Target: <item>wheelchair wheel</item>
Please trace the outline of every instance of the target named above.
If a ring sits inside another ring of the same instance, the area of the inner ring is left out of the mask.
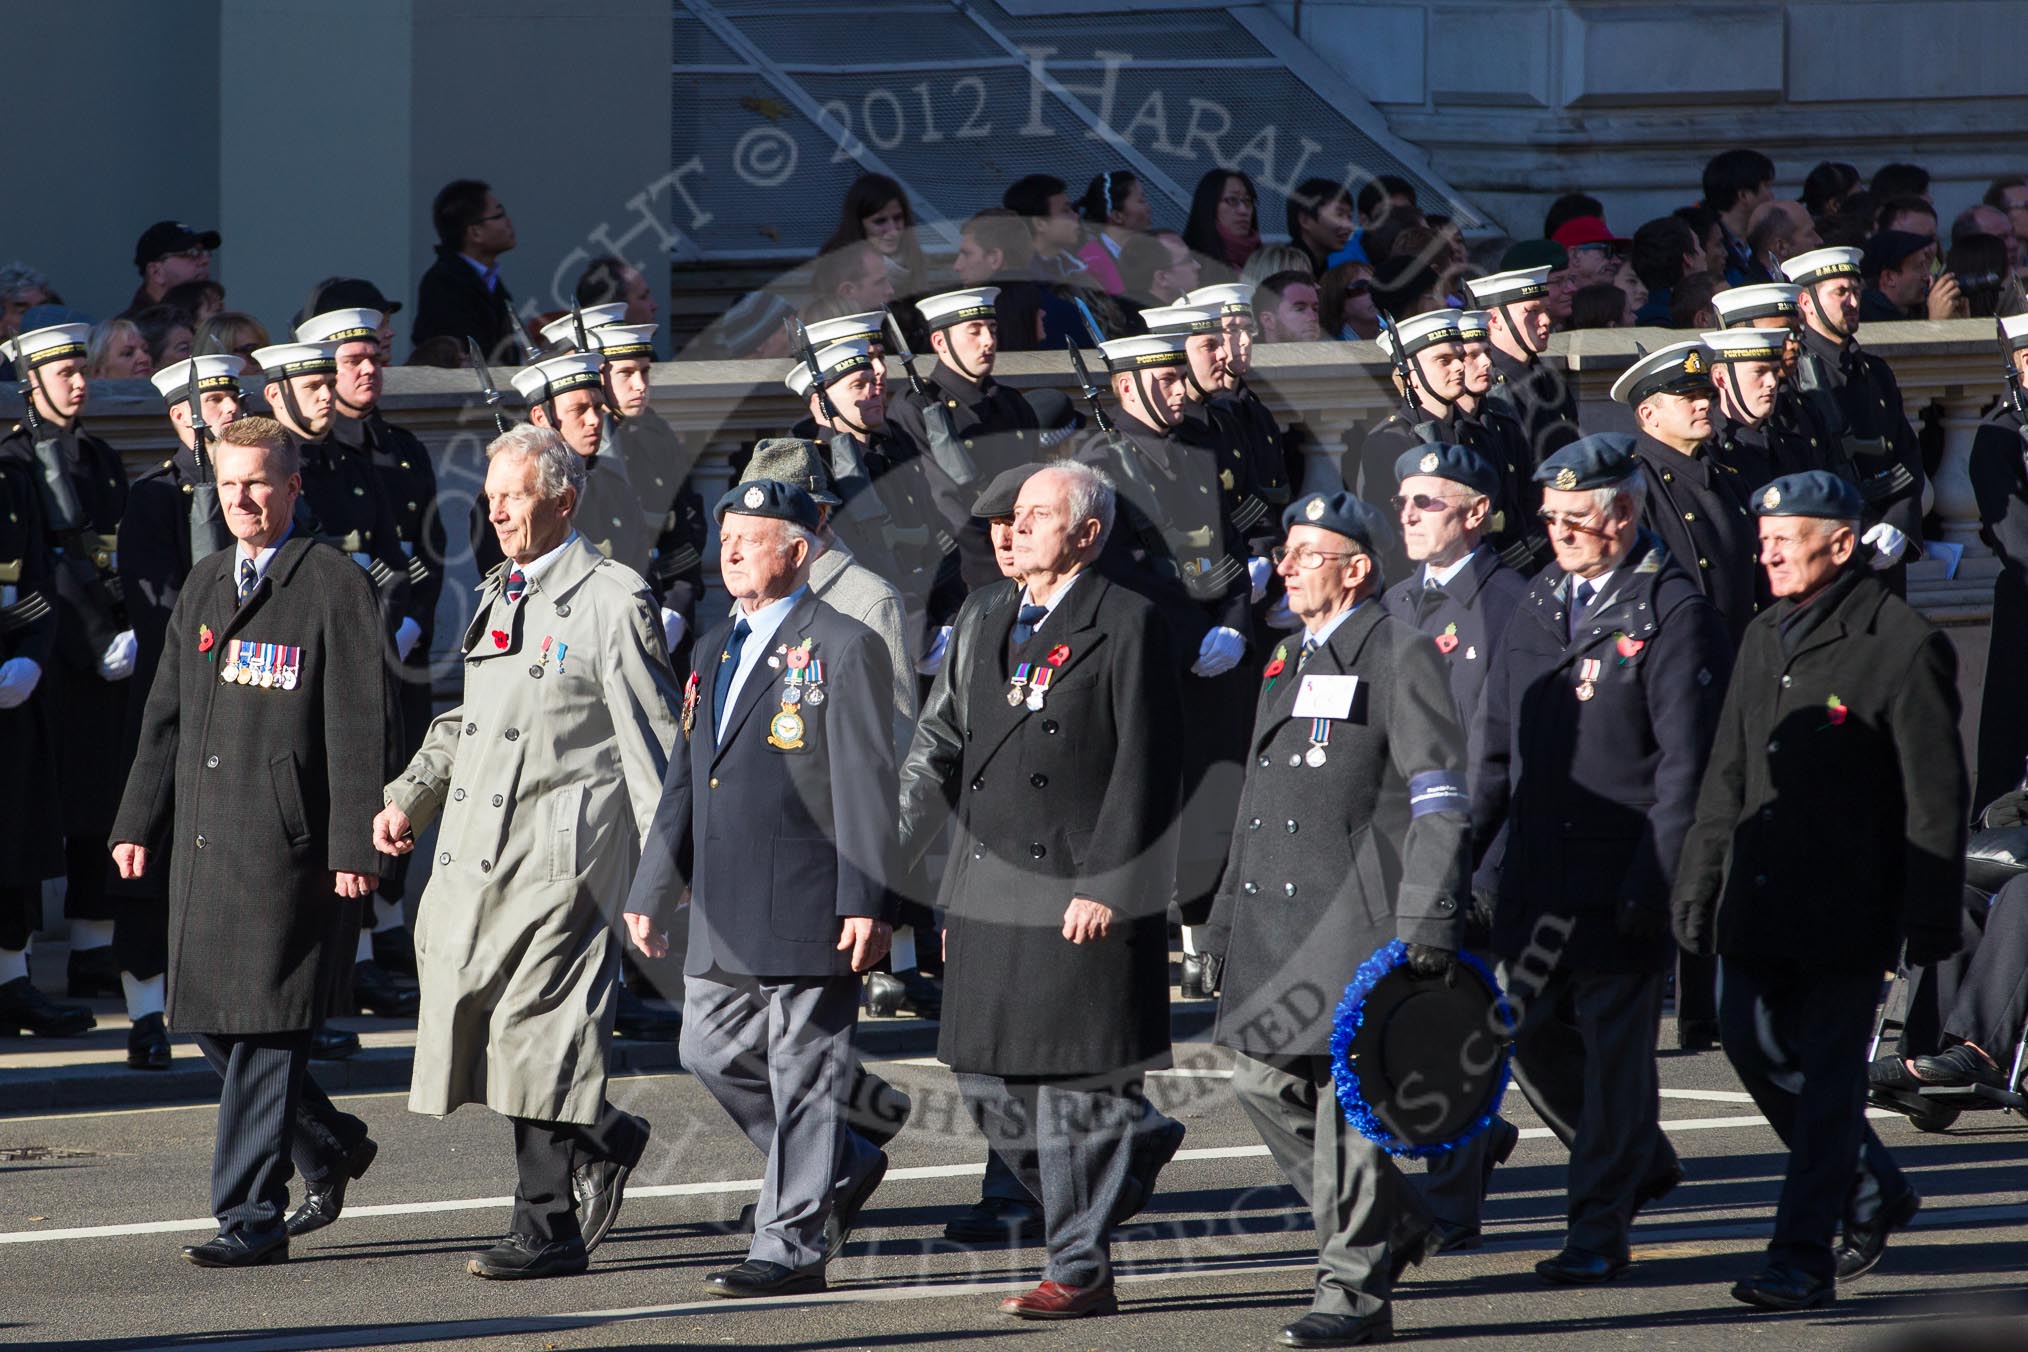
[[[1962,1109],[1950,1104],[1930,1102],[1909,1113],[1910,1123],[1919,1131],[1927,1133],[1944,1133],[1958,1120]]]

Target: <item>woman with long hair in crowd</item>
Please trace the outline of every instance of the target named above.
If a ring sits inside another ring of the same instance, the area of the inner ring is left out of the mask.
[[[929,293],[928,271],[917,234],[917,223],[901,185],[891,177],[871,172],[860,175],[849,187],[842,202],[838,225],[819,251],[823,255],[863,240],[881,257],[889,271],[897,299],[912,299]]]
[[[259,320],[244,312],[224,311],[199,324],[194,351],[206,354],[235,353],[252,361],[252,352],[271,343],[268,333]]]
[[[152,375],[155,368],[147,343],[140,330],[130,319],[116,317],[98,322],[92,327],[87,346],[86,373],[88,379],[141,379]]]
[[[1215,168],[1199,178],[1183,237],[1192,250],[1238,274],[1261,246],[1258,224],[1258,195],[1252,180],[1242,171]]]
[[[1124,283],[1117,261],[1128,242],[1152,229],[1152,207],[1137,176],[1126,170],[1109,170],[1093,178],[1077,206],[1084,221],[1093,228],[1090,237],[1076,253],[1086,266],[1092,280],[1111,295],[1122,295]]]

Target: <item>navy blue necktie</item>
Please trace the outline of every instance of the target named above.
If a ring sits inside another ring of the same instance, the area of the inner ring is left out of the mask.
[[[1046,606],[1036,604],[1029,604],[1021,607],[1018,612],[1016,622],[1011,633],[1011,643],[1017,647],[1028,642],[1037,626],[1046,618],[1049,612]]]
[[[257,587],[258,575],[255,563],[250,559],[242,557],[239,570],[238,597],[239,604],[244,605]]]
[[[1579,581],[1573,590],[1572,602],[1570,608],[1570,637],[1574,640],[1578,633],[1584,612],[1589,606],[1594,596],[1594,588],[1589,581]]]
[[[721,657],[714,684],[714,735],[721,729],[726,712],[727,701],[734,675],[738,667],[744,644],[752,631],[746,619],[742,617],[736,621]]]
[[[1306,635],[1302,643],[1298,660],[1298,671],[1303,668],[1319,646],[1319,642],[1314,636]]]

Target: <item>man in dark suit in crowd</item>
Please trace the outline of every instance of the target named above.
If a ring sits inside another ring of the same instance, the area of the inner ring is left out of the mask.
[[[1828,471],[1810,471],[1777,480],[1756,492],[1761,554],[1777,603],[1749,626],[1681,860],[1673,901],[1676,933],[1685,950],[1719,954],[1722,1044],[1749,1093],[1791,1151],[1765,1269],[1732,1288],[1737,1300],[1767,1309],[1804,1309],[1831,1303],[1838,1285],[1872,1269],[1892,1232],[1912,1219],[1921,1201],[1865,1121],[1867,1041],[1883,972],[1902,954],[1917,966],[1941,961],[1959,948],[1968,809],[1954,648],[1858,558],[1865,502],[1859,489]],[[1845,1243],[1831,1243],[1842,1214]]]
[[[438,236],[437,257],[420,279],[412,342],[417,347],[435,337],[450,337],[462,348],[466,337],[475,339],[490,365],[519,366],[531,349],[498,266],[500,256],[516,247],[515,224],[486,182],[466,179],[453,181],[440,190],[432,204],[432,222]]]
[[[1312,1310],[1281,1331],[1278,1342],[1295,1347],[1347,1347],[1391,1337],[1391,1288],[1401,1270],[1430,1251],[1437,1223],[1382,1150],[1348,1125],[1333,1087],[1331,1046],[1336,999],[1371,953],[1398,938],[1408,945],[1408,963],[1417,976],[1446,977],[1455,969],[1467,874],[1465,747],[1434,647],[1376,603],[1379,581],[1367,509],[1348,492],[1306,495],[1283,511],[1286,542],[1274,555],[1303,634],[1279,645],[1263,670],[1232,847],[1211,918],[1208,950],[1225,956],[1216,1039],[1236,1052],[1233,1089],[1283,1172],[1312,1210],[1319,1252]]]
[[[1507,628],[1485,696],[1471,777],[1474,850],[1482,859],[1504,826],[1506,838],[1493,916],[1493,946],[1505,965],[1504,983],[1517,1012],[1514,1072],[1531,1103],[1571,1152],[1566,1247],[1535,1268],[1551,1284],[1593,1284],[1613,1279],[1630,1263],[1629,1230],[1637,1211],[1671,1191],[1683,1174],[1660,1125],[1655,1049],[1670,944],[1668,891],[1695,802],[1731,658],[1723,619],[1650,532],[1641,529],[1644,490],[1631,436],[1604,433],[1576,441],[1545,460],[1536,472],[1557,563],[1537,576]]]
[[[183,1254],[199,1266],[246,1266],[282,1261],[289,1255],[284,1219],[293,1148],[307,1172],[364,1171],[361,1159],[316,1159],[330,1138],[306,1136],[294,1126],[313,1032],[344,993],[358,925],[357,902],[373,893],[378,864],[370,833],[391,733],[375,596],[365,573],[339,552],[292,533],[292,513],[300,487],[293,443],[273,420],[249,417],[225,427],[214,464],[224,520],[238,543],[195,564],[175,605],[112,838],[121,876],[145,876],[155,844],[172,833],[168,1018],[191,1033],[224,1080],[213,1166],[213,1208],[221,1231]]]
[[[721,574],[736,610],[700,638],[701,667],[687,681],[682,717],[685,744],[677,745],[625,912],[631,938],[651,958],[666,954],[666,920],[687,885],[691,893],[681,1058],[768,1161],[747,1260],[705,1278],[710,1295],[752,1297],[824,1290],[826,1265],[842,1248],[853,1220],[886,1171],[888,1157],[850,1127],[846,1117],[859,978],[883,957],[891,938],[888,889],[896,797],[890,662],[877,635],[808,593],[819,512],[805,489],[774,480],[736,485],[719,503]]]

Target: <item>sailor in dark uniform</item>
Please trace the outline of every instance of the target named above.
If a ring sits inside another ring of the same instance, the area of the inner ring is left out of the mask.
[[[1802,398],[1795,384],[1803,342],[1804,323],[1799,302],[1801,287],[1781,282],[1734,287],[1716,294],[1711,302],[1722,330],[1747,329],[1778,332],[1782,338],[1778,378],[1772,409],[1754,431],[1757,435],[1737,434],[1744,457],[1758,444],[1776,471],[1769,478],[1814,468],[1829,468],[1830,429],[1823,425],[1815,406]],[[1754,480],[1755,487],[1766,480]]]
[[[1494,373],[1488,398],[1522,427],[1535,464],[1579,437],[1576,389],[1563,373],[1542,362],[1552,323],[1547,308],[1550,267],[1536,266],[1488,275],[1465,283],[1472,303],[1488,314],[1488,334],[1493,350]]]
[[[1540,490],[1533,480],[1536,458],[1526,430],[1513,414],[1509,401],[1492,398],[1496,371],[1488,311],[1464,310],[1457,315],[1464,356],[1464,392],[1458,403],[1462,441],[1495,468],[1500,480],[1486,528],[1486,538],[1508,567],[1527,577],[1544,567],[1554,555],[1536,514],[1540,504]]]
[[[1290,501],[1301,478],[1301,465],[1291,461],[1287,434],[1246,378],[1252,373],[1251,354],[1258,330],[1253,308],[1254,284],[1241,282],[1200,287],[1184,295],[1182,305],[1217,307],[1221,321],[1224,359],[1218,386],[1209,404],[1214,417],[1223,419],[1233,432],[1245,463],[1228,493],[1234,498],[1232,514],[1247,537],[1253,556],[1268,565],[1258,571],[1273,572],[1268,557],[1277,542],[1279,510]]]
[[[146,902],[125,902],[109,889],[113,876],[106,836],[118,807],[128,694],[138,644],[127,618],[117,571],[117,532],[128,498],[128,478],[117,451],[80,426],[89,395],[85,364],[89,325],[63,324],[29,330],[0,348],[30,386],[34,414],[0,438],[0,456],[25,470],[33,484],[51,565],[48,597],[55,610],[54,648],[41,684],[56,737],[58,775],[54,788],[60,795],[65,856],[65,916],[71,923],[70,996],[123,993],[122,971],[153,968],[159,933],[140,911]]]
[[[1349,455],[1343,468],[1346,484],[1358,483],[1357,496],[1382,511],[1393,492],[1395,463],[1404,451],[1429,442],[1462,444],[1466,437],[1458,402],[1464,395],[1464,356],[1456,309],[1443,308],[1399,320],[1396,329],[1383,329],[1378,339],[1383,354],[1395,362],[1394,387],[1415,408],[1392,411],[1368,432],[1355,462]],[[1395,540],[1376,541],[1380,566],[1388,578],[1404,575],[1408,562]]]
[[[1864,351],[1858,343],[1862,250],[1833,246],[1798,255],[1783,265],[1791,281],[1802,288],[1799,300],[1806,326],[1797,372],[1797,387],[1831,433],[1828,468],[1860,489],[1865,506],[1860,542],[1875,548],[1874,566],[1889,570],[1884,580],[1897,595],[1906,592],[1905,575],[1899,565],[1920,557],[1922,504],[1925,479],[1920,451],[1894,375],[1885,361]]]
[[[812,321],[802,330],[813,352],[819,352],[837,342],[864,341],[876,359],[873,368],[875,384],[885,399],[888,381],[884,362],[886,343],[885,323],[887,310],[872,310]],[[830,431],[814,407],[812,412],[794,425],[786,435],[823,444]]]
[[[2028,777],[2028,713],[2021,708],[2021,692],[2028,687],[2028,397],[2020,393],[2028,368],[2028,314],[2003,317],[1997,322],[2007,361],[2013,370],[2007,394],[1975,430],[1968,473],[1978,504],[1982,538],[1997,556],[2001,567],[1994,583],[1991,630],[1981,704],[1973,801],[1974,816]]]
[[[1749,493],[1789,471],[1780,462],[1781,449],[1771,438],[1769,423],[1780,388],[1783,355],[1787,346],[1786,335],[1775,330],[1743,327],[1705,332],[1699,336],[1709,356],[1715,397],[1712,437],[1707,448],[1718,463],[1731,467]],[[1810,466],[1803,463],[1795,467],[1796,473]]]

